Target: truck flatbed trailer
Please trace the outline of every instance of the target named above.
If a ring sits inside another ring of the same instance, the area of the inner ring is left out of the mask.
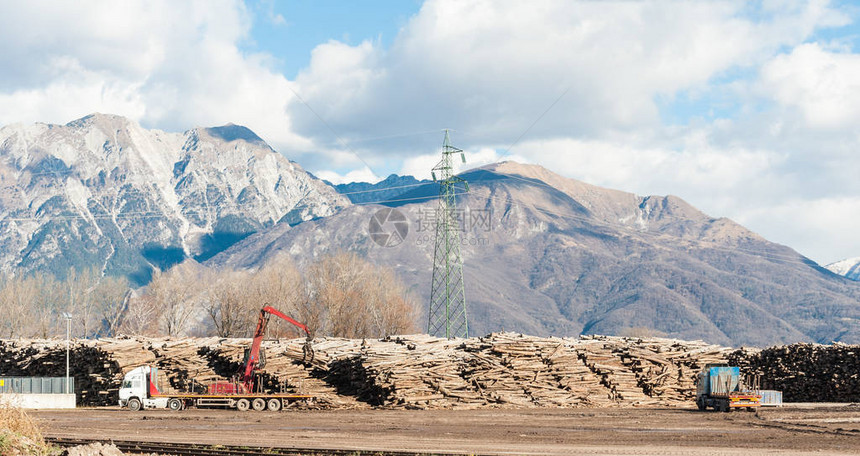
[[[277,411],[289,407],[291,403],[299,401],[311,402],[315,397],[310,395],[292,394],[237,394],[219,395],[183,393],[179,394],[160,394],[151,396],[151,400],[158,404],[163,403],[165,408],[173,410],[181,410],[189,407],[204,408],[234,408],[240,411],[246,411],[252,409],[256,411]],[[157,406],[153,408],[161,408]]]
[[[722,364],[708,364],[697,376],[697,392],[696,403],[699,410],[712,409],[727,412],[733,409],[744,409],[753,411],[761,405],[762,394],[741,387],[739,367]]]
[[[203,408],[231,408],[241,411],[253,410],[260,411],[266,410],[277,411],[288,407],[294,402],[300,401],[313,402],[315,396],[306,394],[245,392],[213,393],[179,392],[168,393],[159,391],[157,387],[157,369],[147,366],[143,366],[133,370],[126,375],[119,396],[119,405],[133,411],[144,409],[164,408],[177,411],[190,407]]]

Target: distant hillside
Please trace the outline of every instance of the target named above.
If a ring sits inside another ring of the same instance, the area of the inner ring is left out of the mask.
[[[463,241],[471,333],[476,334],[505,330],[544,335],[611,334],[654,334],[731,345],[769,345],[801,341],[860,343],[860,284],[833,274],[789,248],[768,241],[728,219],[709,217],[675,196],[639,196],[564,178],[541,167],[506,162],[463,173],[472,190],[458,201],[470,226]],[[299,262],[339,249],[355,251],[377,263],[391,265],[425,305],[429,297],[432,257],[432,217],[437,189],[430,185],[401,194],[393,204],[410,219],[408,238],[401,245],[385,248],[374,243],[367,232],[371,216],[382,206],[366,205],[348,207],[336,214],[291,227],[281,223],[251,236],[210,260],[210,264],[251,268],[280,251],[290,252]]]
[[[336,191],[349,199],[352,203],[356,204],[379,203],[387,204],[397,199],[402,195],[418,188],[426,186],[431,187],[438,191],[438,187],[434,186],[432,181],[426,180],[419,180],[411,176],[399,176],[395,174],[391,174],[385,179],[377,183],[373,184],[365,182],[357,182],[345,184],[332,185]]]
[[[62,277],[72,268],[96,268],[112,275],[126,275],[139,284],[148,282],[152,267],[165,268],[189,256],[203,261],[250,234],[279,222],[289,225],[332,214],[350,202],[274,150],[248,128],[231,124],[212,128],[196,128],[179,134],[145,129],[130,120],[115,115],[93,114],[64,125],[41,124],[3,126],[0,133],[0,272],[43,271]]]

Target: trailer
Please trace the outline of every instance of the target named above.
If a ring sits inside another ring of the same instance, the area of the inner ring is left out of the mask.
[[[241,381],[218,381],[205,386],[199,391],[163,394],[158,387],[158,371],[156,367],[142,366],[132,370],[125,375],[119,393],[119,405],[133,411],[156,408],[165,408],[178,411],[189,407],[206,408],[228,408],[244,411],[251,409],[258,411],[268,410],[275,411],[288,407],[294,401],[312,402],[314,397],[309,395],[278,393],[265,393],[259,388],[255,373],[265,366],[265,353],[261,346],[270,317],[274,315],[303,330],[308,339],[303,347],[304,363],[309,364],[313,359],[314,354],[311,344],[312,338],[307,327],[269,306],[265,306],[261,309],[251,345],[245,352],[245,358],[241,369],[235,377]]]
[[[189,408],[223,408],[244,411],[252,409],[256,411],[279,411],[298,401],[313,402],[315,397],[311,395],[278,393],[270,394],[243,391],[241,384],[234,384],[235,388],[224,388],[231,383],[219,382],[208,385],[206,392],[192,392],[162,393],[158,387],[158,369],[150,366],[141,366],[126,374],[119,392],[119,405],[132,411],[147,409],[168,409],[177,411]]]
[[[697,376],[697,388],[696,403],[699,410],[705,410],[710,408],[716,411],[728,412],[734,409],[746,409],[752,412],[761,405],[762,395],[757,391],[744,385],[741,381],[739,367],[722,364],[708,364]]]

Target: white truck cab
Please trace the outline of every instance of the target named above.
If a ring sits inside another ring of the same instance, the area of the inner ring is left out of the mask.
[[[157,388],[157,368],[147,366],[143,366],[134,369],[126,374],[123,380],[119,393],[119,405],[122,407],[128,407],[130,410],[135,411],[147,408],[167,408],[168,397],[152,397],[160,394]]]

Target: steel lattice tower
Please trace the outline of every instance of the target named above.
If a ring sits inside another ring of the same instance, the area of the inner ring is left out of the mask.
[[[468,337],[468,331],[462,258],[460,246],[460,232],[464,224],[464,212],[456,210],[456,184],[464,183],[464,188],[468,192],[468,182],[453,174],[452,155],[459,154],[465,163],[464,151],[450,145],[449,131],[445,129],[445,134],[442,150],[442,159],[433,169],[433,179],[440,182],[440,191],[439,206],[436,212],[436,222],[434,260],[429,310],[428,333],[433,336],[450,338],[459,337]]]

